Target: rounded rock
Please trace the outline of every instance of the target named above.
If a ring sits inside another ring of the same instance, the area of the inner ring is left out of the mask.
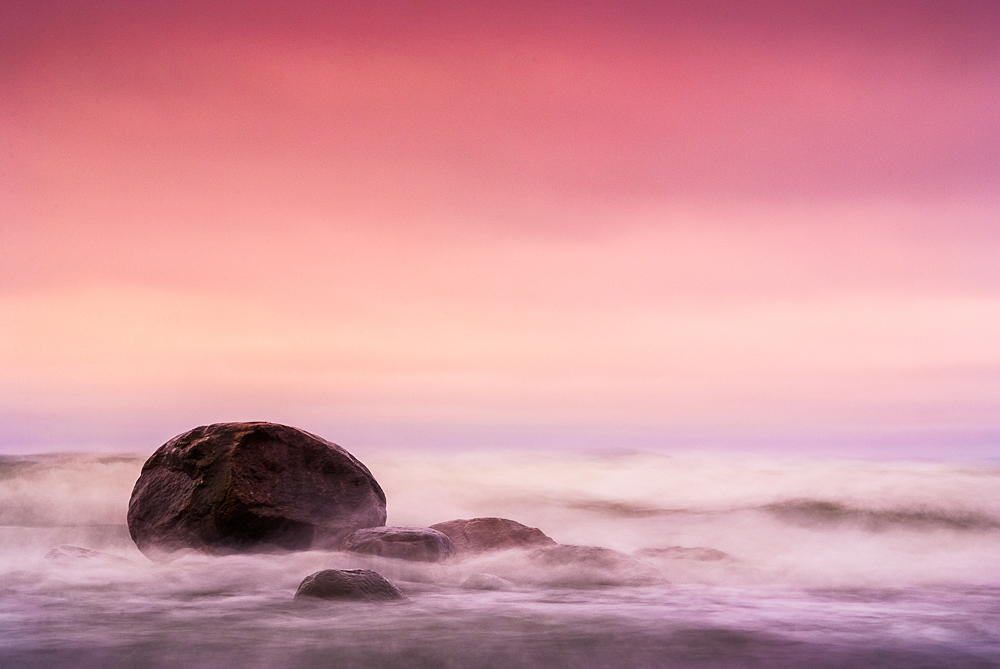
[[[506,579],[489,573],[473,573],[459,586],[464,589],[482,590],[489,591],[509,591],[515,588],[514,584]]]
[[[399,526],[389,526],[360,529],[345,537],[340,550],[414,561],[435,562],[448,558],[453,552],[452,542],[446,534],[431,528]]]
[[[375,571],[361,569],[353,570],[335,570],[331,569],[317,572],[305,578],[299,586],[295,594],[294,599],[313,598],[329,600],[364,601],[373,602],[399,600],[405,597],[396,587]]]
[[[155,557],[185,548],[211,552],[252,552],[337,547],[344,537],[358,528],[385,525],[385,495],[367,468],[342,447],[296,428],[264,422],[214,424],[197,428],[166,442],[146,462],[132,492],[127,518],[130,535],[142,553]]]
[[[448,535],[458,553],[471,554],[519,548],[523,549],[553,546],[557,543],[540,530],[509,519],[490,517],[452,520],[432,525],[431,528]]]
[[[691,547],[671,546],[659,548],[645,548],[634,551],[633,555],[638,557],[671,559],[676,560],[692,560],[710,562],[720,561],[731,562],[735,560],[728,554],[719,550],[706,547]]]
[[[548,573],[542,578],[552,584],[576,587],[586,587],[608,585],[645,585],[665,582],[663,576],[658,570],[636,558],[614,550],[602,547],[564,544],[539,548],[527,553],[528,562]]]

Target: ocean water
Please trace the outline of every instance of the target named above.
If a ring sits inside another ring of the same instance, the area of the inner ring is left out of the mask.
[[[124,523],[128,499],[144,457],[78,453],[0,458],[0,667],[906,667],[1000,667],[1000,467],[991,464],[787,459],[733,455],[593,454],[356,452],[387,492],[389,524],[426,525],[455,518],[503,516],[540,528],[559,543],[607,547],[637,557],[615,563],[543,564],[516,550],[443,564],[423,564],[332,552],[213,557],[189,554],[167,563],[152,563],[134,548]],[[373,568],[388,577],[408,596],[404,602],[387,604],[292,602],[296,587],[305,576],[324,568]],[[476,572],[496,573],[517,585],[511,591],[473,591],[458,586]],[[45,557],[52,548],[67,544],[105,553],[89,557]]]

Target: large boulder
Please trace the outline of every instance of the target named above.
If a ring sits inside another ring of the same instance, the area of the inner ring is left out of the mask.
[[[282,549],[337,548],[345,536],[359,528],[385,525],[385,495],[367,468],[343,448],[301,430],[268,422],[215,424],[196,428],[165,443],[145,463],[131,495],[127,518],[130,534],[140,550],[151,557],[186,548],[212,552],[264,551]]]
[[[509,519],[491,517],[453,520],[432,525],[431,528],[447,535],[451,540],[457,553],[462,554],[471,554],[516,548],[524,549],[556,545],[555,541],[536,528],[530,527]]]
[[[336,570],[330,569],[317,572],[305,578],[296,591],[294,598],[298,600],[305,598],[315,598],[329,600],[367,601],[372,602],[404,599],[403,595],[396,587],[375,571],[361,569],[351,570]]]
[[[452,543],[447,535],[434,529],[419,527],[390,526],[366,528],[357,530],[346,537],[341,545],[341,550],[415,561],[434,562],[442,560],[450,556],[453,552]]]

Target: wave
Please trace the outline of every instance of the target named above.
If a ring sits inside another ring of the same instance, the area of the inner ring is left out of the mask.
[[[50,527],[115,526],[124,524],[127,504],[144,459],[136,456],[80,453],[63,453],[26,456],[0,456],[0,525],[11,527]]]
[[[590,457],[569,454],[384,452],[358,454],[387,492],[390,524],[424,526],[452,519],[491,516],[507,517],[540,529],[559,543],[610,549],[646,561],[672,583],[802,583],[814,588],[946,582],[995,584],[995,565],[1000,539],[1000,468],[952,463],[744,460],[727,457],[655,455]],[[128,502],[145,457],[119,454],[67,453],[0,458],[0,565],[33,564],[58,545],[67,544],[141,560],[125,526]],[[479,571],[544,584],[582,582],[635,581],[633,571],[597,568],[588,573],[579,564],[541,565],[522,557],[505,557],[497,564],[469,565]]]
[[[588,517],[623,520],[720,519],[738,514],[762,512],[785,525],[816,529],[859,528],[873,533],[894,530],[923,531],[941,529],[962,532],[995,532],[1000,530],[1000,510],[982,502],[993,494],[915,496],[900,485],[898,494],[883,486],[879,493],[859,498],[856,490],[847,501],[835,495],[795,496],[794,482],[826,465],[781,471],[785,489],[777,488],[764,500],[751,469],[742,487],[733,484],[727,463],[707,461],[686,471],[694,477],[721,479],[714,498],[704,493],[714,486],[705,486],[678,494],[663,495],[659,485],[636,486],[626,494],[592,497],[578,489],[560,489],[561,480],[548,477],[548,490],[538,481],[523,481],[522,473],[548,461],[532,461],[523,454],[516,455],[522,467],[462,467],[446,460],[424,459],[426,482],[422,483],[409,466],[396,482],[390,474],[388,483],[395,495],[403,497],[408,524],[438,522],[444,514],[473,513],[472,505],[490,516],[503,511],[496,502],[516,512],[564,509],[582,519]],[[0,456],[0,525],[19,527],[104,526],[123,524],[128,499],[145,458],[129,454],[62,453],[25,456]],[[634,461],[621,457],[592,462],[569,459],[560,463],[564,473],[570,476],[620,475],[623,471],[638,477],[652,471],[676,477],[672,483],[682,482],[676,461],[666,457],[653,459],[648,455]],[[940,472],[938,479],[951,479],[950,492],[977,487],[959,484],[973,474],[994,479],[997,472],[963,468]],[[895,467],[881,466],[861,471],[869,477],[887,480],[906,472],[905,465]],[[436,511],[420,488],[424,485],[456,503]],[[408,462],[406,457],[382,463],[391,471]],[[489,482],[508,486],[502,496],[481,477],[491,474]],[[983,491],[993,492],[996,485],[988,485]]]
[[[887,508],[873,508],[822,499],[794,498],[761,505],[748,505],[723,508],[663,508],[615,500],[563,500],[556,502],[562,507],[611,518],[635,519],[685,515],[692,516],[721,516],[745,512],[762,511],[783,522],[803,527],[830,528],[849,525],[873,532],[880,532],[892,529],[906,529],[918,531],[937,529],[975,532],[1000,530],[1000,518],[984,513],[962,510],[952,510],[927,506]]]
[[[561,506],[570,509],[584,511],[607,516],[623,518],[645,518],[690,513],[704,513],[693,509],[682,509],[660,508],[616,500],[565,500],[560,502]]]
[[[904,529],[917,530],[944,529],[960,531],[1000,531],[1000,519],[984,513],[938,509],[925,506],[881,509],[861,507],[827,500],[800,498],[765,505],[760,508],[782,521],[802,526],[815,527],[830,527],[850,524],[875,533],[892,529]]]

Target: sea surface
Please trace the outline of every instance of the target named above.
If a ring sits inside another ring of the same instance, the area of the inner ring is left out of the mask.
[[[559,543],[607,547],[637,557],[619,564],[542,564],[515,550],[446,564],[422,564],[331,552],[215,557],[187,553],[168,563],[152,563],[134,548],[125,525],[127,502],[145,457],[79,453],[0,457],[0,667],[284,668],[309,667],[860,667],[1000,667],[1000,468],[997,464],[800,459],[727,454],[541,454],[514,451],[503,453],[355,453],[371,470],[387,494],[389,524],[422,526],[456,518],[502,516],[540,528]],[[408,595],[404,602],[385,604],[294,602],[292,596],[303,577],[323,568],[373,568]],[[510,591],[476,591],[459,585],[477,571],[499,575],[516,584]],[[49,553],[63,544],[105,553],[87,557]]]

